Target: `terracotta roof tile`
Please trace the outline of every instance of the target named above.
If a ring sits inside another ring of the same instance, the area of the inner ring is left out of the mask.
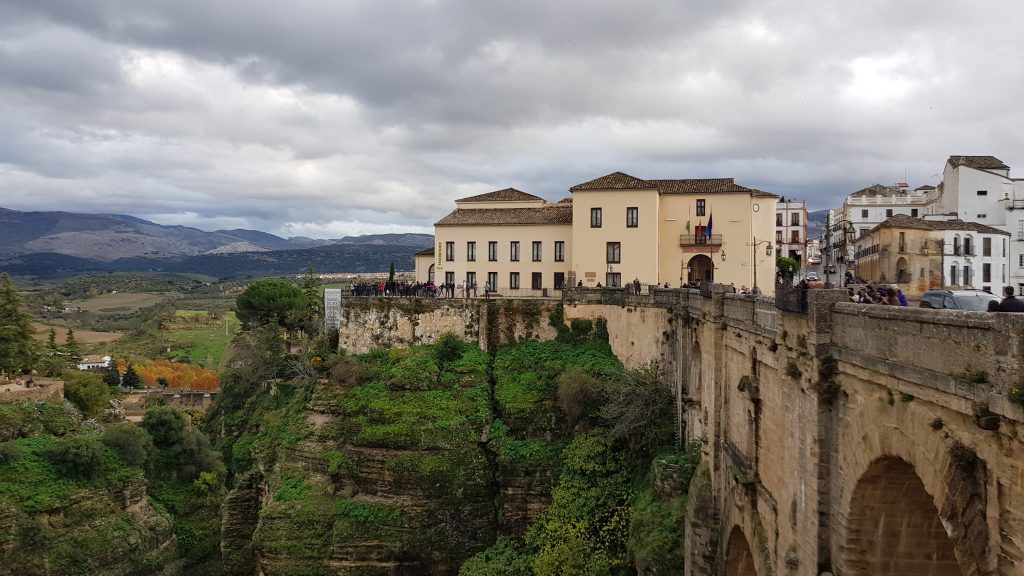
[[[956,166],[964,166],[977,169],[990,170],[1009,170],[1010,167],[994,156],[973,156],[953,155],[948,158],[947,163]]]
[[[435,255],[435,249],[433,246],[422,250],[415,253],[414,256],[431,256]]]
[[[572,224],[572,206],[561,204],[532,208],[456,209],[435,224],[437,226],[481,225],[529,225],[552,224]]]
[[[656,185],[662,194],[702,194],[723,191],[730,185],[735,185],[733,178],[712,178],[708,179],[682,179],[660,180],[652,180],[651,182]]]
[[[872,228],[871,232],[883,228],[901,228],[931,230],[949,230],[970,231],[987,234],[996,234],[1009,235],[1009,233],[983,224],[956,219],[952,220],[926,220],[901,214],[889,218]]]
[[[657,187],[651,182],[645,181],[621,172],[615,172],[596,179],[576,185],[570,188],[570,191],[585,190],[620,189],[654,189]]]
[[[455,202],[501,202],[524,201],[543,201],[543,199],[534,195],[523,192],[513,188],[507,188],[505,189],[496,191],[455,200]]]

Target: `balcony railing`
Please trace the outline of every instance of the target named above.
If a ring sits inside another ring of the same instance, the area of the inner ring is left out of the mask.
[[[697,236],[690,234],[684,234],[680,236],[680,246],[720,246],[722,243],[722,235],[718,234],[713,234],[709,236]]]

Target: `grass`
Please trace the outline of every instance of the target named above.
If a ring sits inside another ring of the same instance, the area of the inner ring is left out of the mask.
[[[90,345],[116,341],[125,335],[119,332],[102,332],[72,329],[77,342],[82,345]],[[63,345],[66,341],[67,326],[49,325],[38,322],[33,322],[34,335],[37,341],[47,342],[49,331],[52,326],[56,333],[56,341],[58,345]]]
[[[101,314],[129,314],[141,309],[161,303],[168,298],[168,294],[142,292],[138,293],[120,293],[113,294],[105,294],[81,301],[69,303],[86,311]]]
[[[207,368],[215,370],[223,369],[226,361],[225,351],[239,329],[240,324],[233,312],[228,312],[217,325],[167,331],[160,334],[172,346],[171,355],[176,357],[188,356],[193,364],[200,364]],[[208,314],[204,311],[190,311],[178,310],[176,315],[182,312],[200,312],[193,315]]]

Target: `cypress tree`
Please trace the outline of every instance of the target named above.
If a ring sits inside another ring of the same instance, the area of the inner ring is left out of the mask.
[[[132,365],[129,364],[122,378],[122,385],[127,388],[143,388],[141,378],[137,373]]]
[[[35,349],[32,339],[33,329],[28,315],[21,311],[21,299],[15,291],[7,274],[3,273],[0,279],[0,370],[11,372],[28,370],[33,367],[35,360]]]
[[[82,360],[81,350],[74,336],[72,329],[68,328],[66,336],[66,341],[64,348],[68,355],[68,362],[72,364],[76,364]]]

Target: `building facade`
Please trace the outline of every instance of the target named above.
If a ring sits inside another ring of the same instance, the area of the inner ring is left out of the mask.
[[[808,214],[805,201],[784,200],[777,202],[775,229],[775,239],[777,255],[792,258],[803,263],[807,255],[807,234]]]
[[[435,243],[432,256],[427,260],[429,249],[416,255],[416,280],[426,282],[432,277],[436,284],[452,284],[462,287],[462,295],[476,287],[476,294],[482,297],[487,293],[503,296],[531,296],[554,295],[565,286],[572,261],[572,232],[573,210],[571,202],[548,202],[539,197],[511,188],[457,200],[455,210],[435,224]]]
[[[457,200],[455,210],[435,224],[435,248],[416,254],[416,281],[478,285],[478,295],[483,295],[485,287],[499,296],[553,296],[567,284],[589,287],[618,287],[637,281],[644,285],[678,286],[689,283],[714,282],[759,288],[768,295],[774,292],[775,262],[773,233],[777,196],[735,184],[732,178],[667,180],[644,180],[618,172],[571,187],[572,198],[552,203],[513,188]]]
[[[941,288],[954,289],[972,288],[988,290],[998,295],[1009,282],[1008,268],[1009,258],[1009,233],[990,226],[959,220],[928,220],[901,215],[886,220],[858,239],[856,256],[858,276],[868,281],[884,284],[896,283],[908,295],[917,296],[928,290]]]
[[[848,196],[844,203],[840,217],[846,220],[853,229],[856,237],[864,235],[887,219],[899,215],[921,218],[937,209],[939,196],[934,186],[923,186],[911,191],[905,183],[892,186],[886,186],[875,184],[857,191]]]

